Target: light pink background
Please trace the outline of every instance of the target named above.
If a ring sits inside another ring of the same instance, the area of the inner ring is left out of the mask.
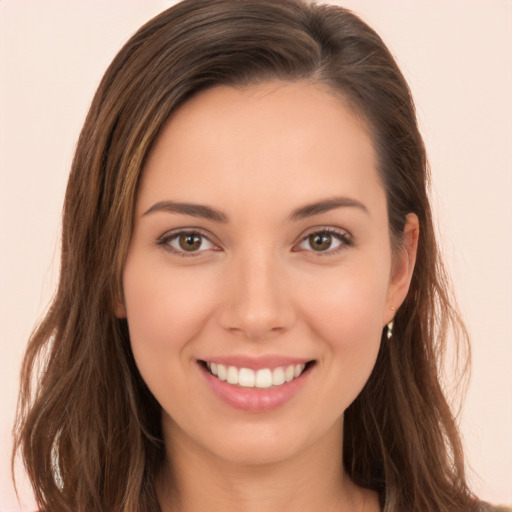
[[[512,503],[512,87],[512,2],[508,0],[348,0],[339,2],[360,14],[380,33],[397,58],[413,90],[433,172],[433,200],[438,216],[444,251],[453,276],[461,307],[473,337],[473,377],[461,419],[473,487],[483,498],[498,503]],[[106,67],[122,44],[142,23],[174,2],[153,0],[93,1],[45,0],[0,0],[0,414],[0,510],[19,510],[10,478],[11,427],[15,408],[20,363],[26,340],[35,321],[40,318],[53,291],[58,273],[58,243],[61,206],[74,146],[92,95]],[[31,505],[30,492],[22,480],[20,489],[23,504]]]

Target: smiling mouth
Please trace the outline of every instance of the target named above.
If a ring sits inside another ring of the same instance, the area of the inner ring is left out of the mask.
[[[270,368],[263,368],[256,370],[246,368],[213,363],[208,361],[201,361],[202,364],[209,373],[220,380],[239,387],[265,389],[281,386],[295,380],[314,365],[315,361],[310,361],[304,364],[300,364]]]

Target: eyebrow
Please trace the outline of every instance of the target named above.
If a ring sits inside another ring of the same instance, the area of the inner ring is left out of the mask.
[[[192,203],[188,203],[167,200],[160,201],[151,206],[143,215],[147,215],[154,212],[163,212],[183,214],[206,219],[222,223],[228,223],[228,216],[224,213],[209,206]],[[357,200],[349,197],[335,197],[304,205],[294,210],[289,217],[289,221],[296,221],[327,212],[340,207],[351,207],[359,209],[366,213],[369,213],[367,208],[364,204]]]
[[[176,202],[167,200],[165,201],[160,201],[151,206],[143,215],[145,215],[159,211],[183,214],[206,219],[211,220],[216,222],[227,223],[228,219],[227,215],[222,212],[208,206],[191,203]]]
[[[298,208],[291,213],[290,220],[295,221],[316,215],[318,215],[340,207],[353,207],[359,209],[368,214],[369,212],[366,206],[361,202],[355,199],[347,197],[335,197],[308,204]]]

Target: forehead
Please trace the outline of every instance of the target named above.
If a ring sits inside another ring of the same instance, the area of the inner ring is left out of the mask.
[[[200,93],[179,107],[163,128],[148,158],[142,177],[138,209],[149,207],[150,203],[162,199],[162,194],[171,194],[175,200],[236,204],[259,197],[273,198],[285,206],[287,197],[292,202],[307,202],[314,196],[326,197],[330,195],[348,194],[371,201],[372,190],[382,192],[372,142],[362,121],[348,106],[343,97],[324,86],[307,82],[283,83],[271,82],[244,87],[217,86]]]

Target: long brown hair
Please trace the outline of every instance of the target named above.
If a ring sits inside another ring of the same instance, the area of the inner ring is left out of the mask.
[[[193,94],[217,84],[240,86],[268,80],[308,80],[327,85],[342,94],[365,121],[372,135],[387,196],[390,231],[394,240],[399,240],[409,211],[417,214],[421,226],[417,262],[408,296],[396,316],[392,339],[383,338],[376,366],[363,391],[344,414],[344,464],[354,482],[379,492],[385,511],[468,511],[475,502],[465,482],[463,454],[456,424],[443,393],[439,368],[449,330],[455,331],[461,344],[466,344],[466,331],[451,303],[448,285],[438,252],[427,193],[429,178],[426,156],[409,88],[386,46],[373,30],[345,8],[294,0],[184,0],[147,23],[124,46],[109,67],[97,91],[80,136],[70,176],[64,205],[60,283],[48,313],[31,337],[23,365],[14,454],[21,451],[41,512],[159,511],[154,482],[164,458],[160,407],[139,375],[131,351],[126,321],[116,317],[113,307],[122,294],[121,275],[131,233],[138,182],[151,145],[173,111]]]

